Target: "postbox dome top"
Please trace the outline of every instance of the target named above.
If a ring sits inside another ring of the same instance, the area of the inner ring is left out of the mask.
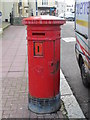
[[[43,15],[39,16],[34,16],[36,17],[33,16],[28,18],[24,18],[22,22],[22,23],[26,25],[33,24],[56,24],[63,25],[65,23],[65,19],[53,16],[46,15]]]

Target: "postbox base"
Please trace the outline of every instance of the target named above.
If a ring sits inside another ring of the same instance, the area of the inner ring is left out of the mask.
[[[57,109],[58,111],[61,105],[60,102],[61,104],[60,99],[60,94],[57,95],[53,98],[48,99],[44,99],[34,98],[30,96],[29,97],[29,107],[28,105],[29,109],[30,110],[36,113],[52,113],[57,111]]]

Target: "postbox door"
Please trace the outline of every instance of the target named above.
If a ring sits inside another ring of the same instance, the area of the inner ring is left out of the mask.
[[[57,40],[59,42],[54,41],[29,41],[28,46],[28,60],[29,64],[28,68],[29,72],[29,91],[31,95],[31,96],[39,98],[46,98],[51,97],[51,98],[55,96],[57,94],[58,94],[59,89],[58,85],[59,87],[60,73],[59,69],[60,67],[59,68],[60,57],[59,59],[60,55],[59,56],[60,52],[59,47],[60,49],[59,45],[60,45],[59,41]]]

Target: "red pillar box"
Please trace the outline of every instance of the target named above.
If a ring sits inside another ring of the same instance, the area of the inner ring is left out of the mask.
[[[40,16],[38,17],[34,17],[26,18],[23,20],[23,24],[27,25],[27,32],[28,50],[28,69],[29,87],[29,109],[34,112],[39,113],[49,113],[54,112],[60,108],[60,89],[59,91],[60,85],[60,29],[61,31],[60,26],[64,24],[65,22],[66,21],[57,17],[51,16]]]

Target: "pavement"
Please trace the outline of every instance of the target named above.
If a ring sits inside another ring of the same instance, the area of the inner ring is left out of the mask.
[[[10,26],[10,23],[8,22],[2,22],[2,25],[0,29],[0,34],[2,34],[4,29],[5,29]]]
[[[36,114],[28,110],[28,72],[27,67],[28,69],[27,54],[27,50],[26,46],[27,46],[25,26],[11,26],[4,30],[2,38],[2,65],[1,64],[2,68],[2,74],[0,79],[3,81],[0,84],[2,87],[1,91],[2,89],[2,102],[1,100],[2,106],[2,110],[0,108],[0,110],[2,113],[2,118],[37,118],[37,119],[41,118],[45,119],[49,118],[53,119],[60,118],[64,119],[75,118],[85,118],[83,113],[79,105],[70,88],[61,70],[60,71],[61,76],[60,80],[61,82],[60,86],[61,98],[62,102],[61,103],[61,108],[57,112],[50,114]]]

